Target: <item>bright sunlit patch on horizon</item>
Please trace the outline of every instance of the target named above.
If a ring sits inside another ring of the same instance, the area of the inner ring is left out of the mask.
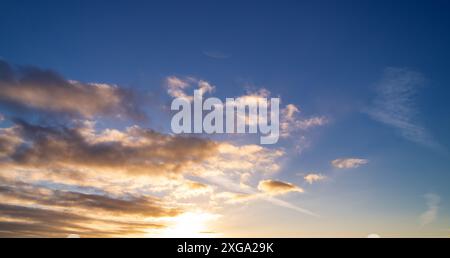
[[[188,212],[179,216],[168,219],[168,226],[160,231],[156,233],[150,233],[149,237],[176,238],[208,238],[219,237],[221,234],[215,232],[211,232],[208,226],[215,220],[217,220],[220,216],[220,215],[203,212]]]

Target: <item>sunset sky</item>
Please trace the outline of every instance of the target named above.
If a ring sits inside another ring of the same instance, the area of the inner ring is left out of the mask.
[[[419,1],[317,0],[297,1],[143,1],[95,0],[51,1],[2,0],[0,4],[0,237],[361,237],[374,236],[389,237],[450,236],[450,18],[450,2],[445,0]],[[239,134],[208,135],[204,134],[176,135],[171,132],[171,101],[177,96],[192,96],[195,89],[204,89],[205,96],[218,98],[255,97],[280,97],[280,141],[274,145],[260,145],[259,135]]]

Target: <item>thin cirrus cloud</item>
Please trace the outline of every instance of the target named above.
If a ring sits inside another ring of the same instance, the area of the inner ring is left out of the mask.
[[[95,83],[83,83],[76,81],[67,80],[57,73],[53,71],[30,66],[24,67],[15,67],[4,61],[0,60],[0,99],[3,104],[11,108],[25,108],[47,112],[57,113],[91,119],[97,116],[105,116],[138,119],[145,119],[143,112],[138,108],[136,95],[130,90],[126,90],[114,85]]]
[[[227,59],[231,57],[231,55],[224,53],[220,51],[217,51],[209,50],[207,51],[203,51],[203,54],[208,57],[215,59]]]
[[[427,210],[420,216],[420,222],[422,226],[424,226],[430,224],[436,220],[438,214],[440,202],[441,202],[441,197],[438,195],[433,193],[429,193],[424,196],[424,197],[426,201]]]
[[[376,96],[371,106],[364,111],[373,119],[396,129],[405,139],[434,149],[442,149],[439,143],[436,142],[424,126],[419,120],[419,116],[420,112],[418,108],[417,97],[421,88],[423,88],[426,81],[425,76],[420,73],[404,68],[398,68],[392,67],[385,70],[381,81],[377,84],[376,91]]]
[[[348,169],[357,168],[368,163],[369,162],[367,159],[353,158],[339,158],[341,159],[336,159],[331,162],[332,166],[339,169]]]

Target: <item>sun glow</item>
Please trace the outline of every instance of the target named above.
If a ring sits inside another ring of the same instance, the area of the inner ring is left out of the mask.
[[[211,231],[209,227],[212,221],[217,220],[220,216],[220,215],[202,212],[188,212],[178,216],[170,219],[168,227],[164,229],[157,235],[158,237],[175,238],[206,238],[217,237],[221,235]]]

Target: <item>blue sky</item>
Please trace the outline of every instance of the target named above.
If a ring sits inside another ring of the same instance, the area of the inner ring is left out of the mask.
[[[13,65],[30,65],[56,71],[69,80],[112,84],[138,91],[148,102],[143,107],[150,117],[149,121],[138,121],[139,126],[169,133],[169,118],[153,107],[169,103],[170,97],[166,95],[165,81],[168,76],[186,77],[191,76],[207,81],[216,86],[214,95],[222,99],[243,95],[248,90],[268,89],[273,96],[280,96],[284,105],[295,104],[305,117],[323,116],[327,118],[327,124],[299,134],[273,148],[284,148],[286,153],[275,179],[297,184],[306,190],[304,195],[289,194],[284,200],[320,214],[323,220],[308,217],[291,210],[280,208],[249,226],[251,235],[265,234],[277,236],[364,236],[374,232],[383,235],[427,235],[450,236],[450,192],[448,185],[450,178],[450,121],[448,117],[450,92],[450,33],[450,3],[446,1],[212,1],[4,1],[0,5],[0,58]],[[424,195],[431,193],[441,198],[433,221],[420,226],[420,216],[428,209]],[[237,230],[223,233],[230,236],[244,234],[237,229],[246,224],[252,216],[241,218],[234,213],[227,222],[218,223],[218,232],[226,226]],[[356,158],[368,160],[368,164],[352,169],[337,169],[329,162],[339,158]],[[259,202],[242,208],[248,214],[265,214],[274,203]],[[0,114],[32,120],[33,114],[14,111],[2,104]],[[328,179],[310,186],[301,176],[313,172],[325,175]],[[104,120],[98,127],[125,128],[131,121],[116,121]],[[305,136],[301,153],[291,145]],[[261,232],[261,224],[274,225],[268,232]],[[237,140],[250,144],[251,140]]]

